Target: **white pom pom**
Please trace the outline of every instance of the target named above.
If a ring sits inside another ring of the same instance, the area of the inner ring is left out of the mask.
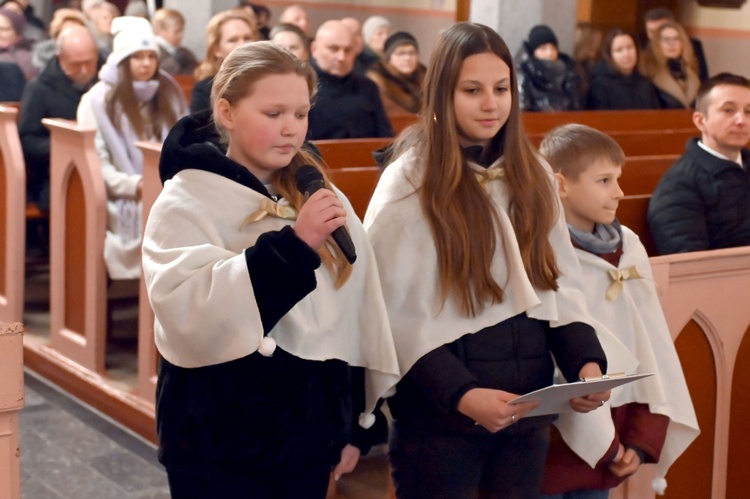
[[[659,495],[664,495],[665,491],[667,487],[667,482],[664,477],[660,477],[653,480],[652,485],[653,490]]]
[[[371,413],[362,413],[359,417],[359,424],[363,429],[368,429],[375,423],[376,419],[375,415]]]
[[[271,357],[273,354],[277,346],[275,341],[272,337],[265,336],[261,341],[258,350],[260,354],[266,357]]]

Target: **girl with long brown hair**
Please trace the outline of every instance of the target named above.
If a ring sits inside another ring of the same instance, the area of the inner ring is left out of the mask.
[[[577,287],[580,272],[554,190],[552,172],[528,142],[522,128],[515,69],[507,45],[492,29],[478,24],[458,23],[441,35],[425,76],[424,100],[418,123],[404,132],[395,145],[394,161],[386,167],[368,208],[365,225],[374,248],[403,378],[389,404],[393,417],[389,456],[398,498],[437,497],[534,497],[539,491],[552,416],[523,418],[535,404],[507,404],[519,395],[552,384],[554,367],[551,353],[567,380],[606,372],[606,360],[586,310],[584,297]],[[610,395],[606,392],[571,400],[572,408],[585,413],[596,408]]]
[[[158,69],[158,46],[149,22],[141,17],[117,17],[113,22],[113,50],[99,73],[99,81],[82,97],[77,110],[77,120],[80,126],[91,126],[97,129],[96,143],[107,189],[109,217],[104,256],[109,276],[112,280],[140,278],[141,273],[140,251],[142,230],[140,202],[143,162],[143,156],[135,141],[163,141],[172,125],[188,111],[181,89],[169,75]]]
[[[155,314],[155,342],[162,356],[156,398],[159,456],[166,469],[174,499],[200,497],[325,498],[330,471],[335,477],[352,470],[361,452],[369,448],[369,436],[384,438],[385,418],[374,416],[376,401],[398,382],[398,367],[373,255],[363,228],[347,199],[327,180],[318,161],[302,148],[317,80],[311,67],[274,43],[265,41],[239,46],[227,56],[213,82],[212,113],[195,113],[176,123],[163,147],[160,170],[165,186],[151,211],[144,239],[143,265],[150,301]],[[295,185],[298,171],[307,164],[321,173],[325,186],[305,199]],[[329,235],[345,224],[358,253],[352,266]]]

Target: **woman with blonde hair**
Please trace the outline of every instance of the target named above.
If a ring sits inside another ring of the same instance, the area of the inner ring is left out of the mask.
[[[520,395],[552,384],[555,370],[552,355],[568,381],[606,372],[606,361],[580,290],[580,271],[554,187],[552,172],[523,134],[516,70],[508,46],[493,29],[477,24],[457,23],[441,35],[428,66],[419,121],[398,136],[393,162],[384,170],[366,213],[365,226],[374,248],[403,379],[388,402],[393,418],[388,457],[399,499],[491,497],[515,498],[538,497],[553,415],[525,417],[537,405],[508,403]],[[570,400],[571,408],[584,413],[598,408],[610,395],[604,392]]]
[[[204,59],[194,72],[194,76],[197,81],[192,90],[190,108],[191,113],[210,108],[210,98],[213,79],[227,55],[235,48],[240,45],[257,40],[257,23],[252,13],[246,9],[237,8],[217,13],[210,20],[206,29],[206,55]]]
[[[700,83],[698,72],[698,64],[693,52],[689,38],[681,25],[669,20],[659,27],[648,49],[644,51],[641,61],[641,73],[652,81],[656,87],[663,108],[692,108]]]

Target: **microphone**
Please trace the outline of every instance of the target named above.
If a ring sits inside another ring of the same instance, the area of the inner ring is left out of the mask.
[[[298,190],[303,194],[306,199],[316,192],[320,189],[325,188],[325,182],[322,174],[316,167],[309,165],[302,165],[295,175],[296,185]],[[354,245],[348,232],[345,226],[341,226],[334,230],[331,235],[338,246],[350,264],[354,263],[356,259],[356,253]]]

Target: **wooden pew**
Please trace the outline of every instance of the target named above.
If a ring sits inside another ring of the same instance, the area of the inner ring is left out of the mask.
[[[154,400],[157,379],[159,355],[155,345],[154,334],[154,314],[149,302],[145,282],[141,273],[139,293],[138,360],[138,383],[137,390],[140,396],[147,400]],[[143,154],[142,212],[143,227],[144,231],[152,207],[162,189],[158,168],[162,144],[150,142],[137,142],[136,144],[141,150]]]
[[[649,256],[653,256],[658,255],[655,244],[648,225],[647,219],[648,205],[651,197],[650,193],[638,195],[626,196],[620,201],[617,211],[617,217],[621,224],[626,226],[635,232],[640,238]]]
[[[699,132],[694,128],[689,129],[667,130],[625,131],[614,131],[602,130],[614,139],[623,150],[626,156],[676,155],[684,153],[686,142],[691,138],[699,136]],[[529,139],[537,148],[544,137],[544,134],[530,134]]]
[[[25,165],[17,128],[17,108],[0,106],[0,322],[21,322],[23,314],[24,294],[26,222],[26,178]]]
[[[373,166],[369,167],[362,167],[331,169],[328,173],[331,181],[344,193],[351,203],[360,220],[363,220],[370,199],[374,191],[380,176],[380,168]]]
[[[347,139],[317,140],[312,142],[320,151],[323,160],[329,169],[333,169],[372,166],[377,166],[372,154],[376,150],[386,146],[391,143],[393,139],[389,138],[365,138],[361,139]]]
[[[672,467],[667,475],[666,498],[708,498],[717,499],[745,497],[750,481],[745,456],[750,438],[750,398],[746,397],[750,374],[750,312],[746,291],[750,288],[750,247],[744,247],[661,256],[650,259],[662,307],[681,362],[701,430],[698,437]],[[655,495],[650,485],[653,474],[653,465],[643,465],[635,475],[610,494],[610,499],[653,499]]]
[[[56,351],[94,373],[105,373],[107,275],[103,257],[107,218],[107,196],[99,159],[94,144],[95,129],[82,129],[73,121],[58,119],[43,119],[51,134],[51,166],[50,189],[51,193],[50,248],[50,344]]]
[[[416,115],[399,115],[397,116],[387,116],[390,122],[394,132],[397,135],[402,131],[409,126],[417,122],[418,116]]]
[[[20,471],[19,414],[24,405],[23,362],[23,326],[19,323],[6,323],[0,322],[0,378],[2,384],[0,388],[0,497],[8,499],[20,499]]]
[[[543,135],[558,126],[570,123],[580,123],[607,132],[621,131],[676,130],[695,129],[692,119],[693,110],[683,109],[677,110],[643,110],[621,111],[576,111],[549,113],[535,112],[526,112],[521,115],[526,133],[533,135]]]
[[[627,196],[643,194],[651,194],[661,178],[671,166],[681,156],[676,155],[660,155],[627,157],[622,172],[622,176],[619,183],[625,195]]]
[[[189,105],[191,101],[192,93],[192,89],[196,82],[195,78],[191,75],[177,74],[179,75],[171,75],[179,85],[185,97],[188,104]]]

